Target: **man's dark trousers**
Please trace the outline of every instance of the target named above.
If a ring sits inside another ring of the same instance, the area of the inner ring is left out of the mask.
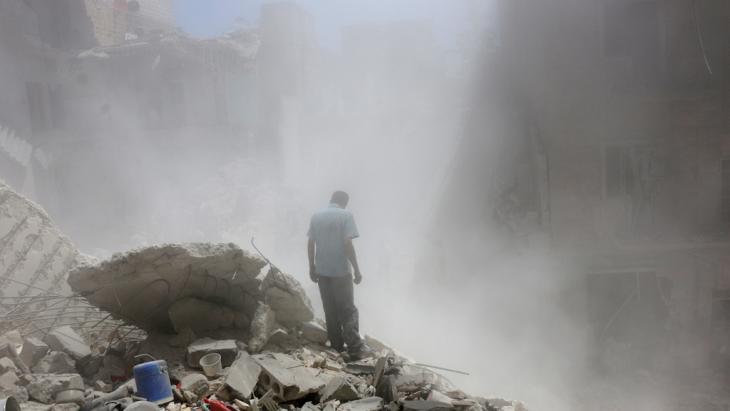
[[[363,344],[359,334],[359,313],[354,304],[353,287],[353,280],[351,274],[346,276],[336,277],[318,276],[318,283],[322,300],[329,339],[332,347],[338,351],[343,351],[345,342],[349,352],[357,352]]]

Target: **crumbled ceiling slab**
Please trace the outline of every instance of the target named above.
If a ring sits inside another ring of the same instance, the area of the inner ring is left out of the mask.
[[[260,288],[261,282],[256,278],[267,262],[232,244],[188,243],[158,245],[114,255],[111,259],[97,264],[78,267],[70,273],[68,281],[74,291],[86,298],[91,304],[107,311],[117,318],[122,319],[146,330],[174,331],[174,325],[170,319],[169,310],[178,301],[189,298],[216,303],[247,314],[250,319],[262,297]]]

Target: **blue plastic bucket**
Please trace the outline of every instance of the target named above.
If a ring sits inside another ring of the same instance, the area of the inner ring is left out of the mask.
[[[137,396],[144,398],[148,401],[158,404],[163,404],[173,400],[172,389],[168,372],[166,361],[161,360],[142,363],[137,365],[133,369],[134,378],[137,389]]]

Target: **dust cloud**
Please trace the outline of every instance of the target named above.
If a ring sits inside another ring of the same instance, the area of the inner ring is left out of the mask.
[[[323,47],[316,33],[317,18],[293,2],[269,2],[258,22],[258,53],[243,86],[231,80],[230,87],[248,87],[258,106],[247,111],[253,119],[203,126],[193,118],[218,109],[216,101],[197,94],[193,79],[181,78],[187,109],[166,114],[169,122],[151,131],[140,118],[140,102],[157,93],[166,105],[175,105],[177,97],[165,83],[136,82],[138,89],[127,89],[126,83],[98,92],[97,117],[81,131],[80,147],[68,146],[59,157],[61,172],[47,188],[56,195],[45,194],[38,186],[38,199],[83,252],[102,258],[126,249],[156,243],[193,241],[234,242],[248,249],[251,237],[271,261],[303,282],[321,316],[318,290],[307,278],[306,237],[310,214],[326,204],[333,190],[347,190],[362,237],[355,242],[365,282],[355,289],[363,333],[374,335],[421,362],[469,372],[471,376],[443,373],[464,389],[481,396],[499,395],[524,401],[533,410],[599,409],[587,405],[597,398],[621,396],[591,370],[595,360],[594,333],[586,314],[585,281],[573,260],[552,255],[540,207],[521,211],[509,206],[522,174],[517,158],[530,150],[514,131],[520,94],[502,84],[506,71],[523,69],[519,64],[499,65],[503,54],[497,7],[490,2],[465,1],[453,2],[463,13],[449,24],[448,35],[438,31],[423,9],[417,18],[358,22],[341,27],[336,47]],[[140,72],[163,70],[166,62],[152,51],[137,68]],[[651,410],[660,394],[652,393],[644,403]],[[516,88],[533,91],[529,82]]]

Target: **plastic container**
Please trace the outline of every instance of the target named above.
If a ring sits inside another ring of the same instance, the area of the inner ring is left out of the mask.
[[[13,396],[0,400],[0,411],[21,411],[21,409],[18,402]]]
[[[134,378],[137,389],[137,396],[144,398],[148,401],[158,404],[170,403],[173,399],[172,389],[168,372],[167,363],[163,360],[157,360],[136,365],[133,369]]]
[[[209,377],[215,377],[222,374],[223,370],[221,360],[221,355],[217,353],[209,353],[200,358],[199,363],[205,375]]]

